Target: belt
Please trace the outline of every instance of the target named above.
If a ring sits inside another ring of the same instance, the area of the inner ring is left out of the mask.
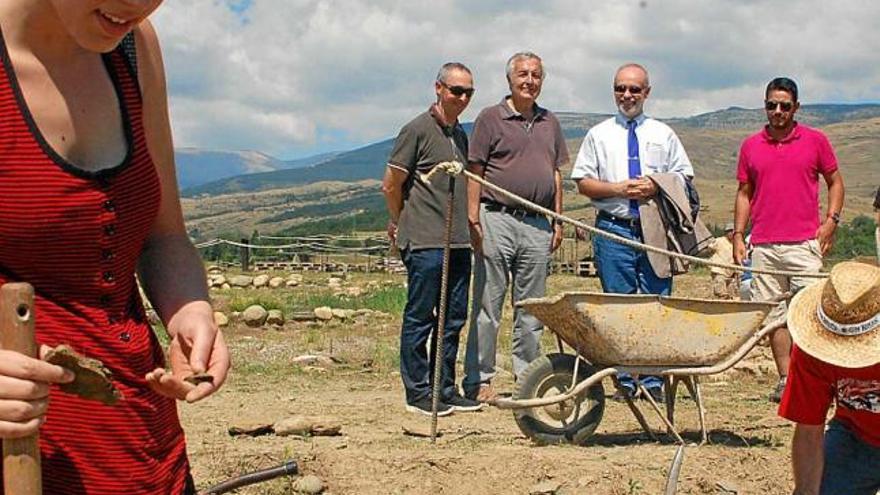
[[[518,218],[535,217],[544,216],[536,212],[527,210],[523,208],[509,206],[492,201],[481,200],[481,202],[485,207],[487,211],[502,212]]]
[[[606,212],[601,209],[597,215],[597,219],[600,219],[612,222],[621,225],[627,226],[629,227],[640,226],[640,218],[625,218],[616,216]]]

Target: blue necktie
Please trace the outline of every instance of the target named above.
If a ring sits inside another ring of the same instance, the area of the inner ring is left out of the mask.
[[[632,179],[639,177],[641,174],[641,169],[639,153],[639,145],[636,133],[637,122],[634,120],[627,121],[628,133],[628,160],[629,178]],[[639,204],[637,199],[629,199],[629,207],[632,218],[639,218]]]

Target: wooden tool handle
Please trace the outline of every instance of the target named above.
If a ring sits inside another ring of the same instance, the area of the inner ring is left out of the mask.
[[[37,357],[38,353],[34,330],[34,291],[32,285],[25,283],[9,283],[0,287],[0,347],[6,350],[16,351],[31,357]],[[39,435],[36,433],[28,437],[3,440],[3,474],[5,495],[42,495],[42,486],[39,445]]]

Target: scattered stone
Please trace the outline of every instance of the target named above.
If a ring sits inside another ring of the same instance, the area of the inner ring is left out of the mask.
[[[214,383],[214,376],[207,373],[198,373],[185,377],[184,380],[186,382],[196,386],[202,383]]]
[[[424,428],[413,428],[405,426],[401,426],[403,435],[418,438],[429,438],[431,437],[429,429]],[[443,436],[443,431],[437,431],[435,436],[439,438]]]
[[[253,280],[253,286],[256,288],[264,287],[268,285],[269,280],[269,276],[267,275],[257,275]]]
[[[317,319],[326,321],[332,319],[334,315],[333,311],[330,307],[324,306],[325,307],[314,308],[314,314]]]
[[[252,285],[254,278],[250,276],[244,275],[238,275],[233,277],[229,280],[229,284],[234,287],[248,287]]]
[[[207,268],[207,273],[211,274],[218,273],[222,273],[223,271],[224,270],[220,267],[216,265],[212,265]]]
[[[311,322],[316,320],[318,318],[314,312],[305,311],[303,312],[295,312],[289,315],[289,320],[294,321],[299,321],[304,322],[306,321]]]
[[[345,294],[348,296],[353,297],[358,297],[362,296],[365,292],[363,288],[355,286],[356,287],[350,287],[345,290]]]
[[[268,311],[260,305],[252,305],[245,309],[242,315],[243,320],[245,324],[251,327],[260,327],[266,322],[268,315]]]
[[[269,279],[268,284],[270,288],[275,289],[279,288],[280,287],[285,284],[285,280],[281,277],[275,277]]]
[[[211,279],[211,286],[214,287],[220,287],[225,284],[227,283],[227,279],[224,275],[220,274],[215,276]]]
[[[562,483],[556,482],[552,480],[544,480],[532,486],[529,492],[530,495],[553,495],[557,494],[559,490],[562,486]]]
[[[299,281],[295,280],[288,280],[285,282],[285,286],[288,287],[295,287],[299,285],[300,283]]]
[[[337,277],[333,277],[329,278],[327,283],[329,287],[338,287],[342,285],[342,279]]]
[[[273,428],[277,436],[335,436],[339,435],[342,427],[340,423],[334,419],[322,417],[300,416],[293,416],[281,420],[275,423]]]
[[[225,283],[219,288],[227,290],[230,289],[231,289],[231,285],[229,283]]]
[[[244,425],[234,425],[228,428],[228,432],[230,436],[249,436],[253,437],[274,434],[274,429],[272,424],[246,424]]]
[[[80,355],[67,345],[59,345],[47,353],[45,360],[50,363],[66,368],[74,373],[75,377],[73,382],[58,385],[62,391],[73,394],[85,399],[96,401],[109,405],[113,405],[123,397],[120,391],[116,389],[112,382],[112,373],[105,367],[101,361]]]
[[[241,313],[242,312],[234,311],[229,314],[231,320],[239,320],[241,317]]]
[[[729,494],[733,495],[741,493],[739,488],[736,483],[734,483],[729,480],[722,480],[717,482],[716,483],[716,487],[724,494]]]
[[[301,368],[303,372],[310,373],[325,374],[329,371],[326,368],[313,366],[305,366]]]
[[[316,476],[312,475],[307,475],[295,480],[292,486],[293,490],[298,493],[314,495],[315,494],[319,494],[323,492],[325,488],[322,480]]]
[[[341,361],[330,356],[322,355],[302,355],[292,359],[292,364],[300,366],[308,366],[331,367],[341,362]]]
[[[332,316],[336,318],[341,319],[343,320],[348,318],[348,316],[345,310],[337,308],[335,308],[331,310],[331,312]]]
[[[229,318],[223,313],[216,310],[213,315],[214,320],[216,325],[221,328],[228,326],[229,322]]]
[[[285,322],[284,316],[281,310],[274,309],[268,311],[268,315],[266,321],[267,324],[278,326],[283,326]]]

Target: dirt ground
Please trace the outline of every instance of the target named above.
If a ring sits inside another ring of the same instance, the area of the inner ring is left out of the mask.
[[[298,461],[301,473],[320,476],[331,494],[654,494],[663,493],[668,469],[678,446],[664,434],[654,443],[642,431],[626,405],[607,400],[603,420],[587,446],[537,446],[518,429],[511,412],[488,407],[477,413],[457,413],[439,420],[440,437],[434,445],[429,439],[403,435],[403,428],[430,432],[430,417],[406,413],[396,359],[400,317],[386,318],[364,317],[348,322],[309,323],[289,322],[280,329],[251,329],[235,323],[225,330],[233,352],[235,369],[223,390],[205,403],[180,406],[195,477],[200,489],[244,472],[273,466],[291,458]],[[734,370],[704,379],[703,390],[711,443],[698,447],[693,443],[699,440],[696,409],[683,389],[678,393],[677,420],[687,441],[677,494],[778,494],[791,492],[789,455],[792,427],[778,416],[766,397],[776,379],[768,348],[758,347]],[[340,421],[343,435],[332,437],[232,437],[226,432],[230,426],[273,422],[292,415],[316,415]],[[706,273],[676,278],[675,294],[705,297],[711,291]],[[596,280],[557,275],[551,278],[549,293],[597,288]],[[235,493],[268,495],[294,493],[292,478],[262,483]],[[307,353],[326,353],[342,362],[326,369],[293,366],[292,358]],[[513,392],[508,341],[502,341],[499,352],[500,373],[497,385],[501,391]],[[640,402],[655,431],[662,432],[660,420]],[[375,275],[352,275],[345,285],[359,285]],[[220,307],[237,294],[220,293],[215,296]],[[501,332],[510,333],[509,314]],[[330,275],[315,274],[316,285]],[[610,380],[604,384],[607,396],[612,393]]]

